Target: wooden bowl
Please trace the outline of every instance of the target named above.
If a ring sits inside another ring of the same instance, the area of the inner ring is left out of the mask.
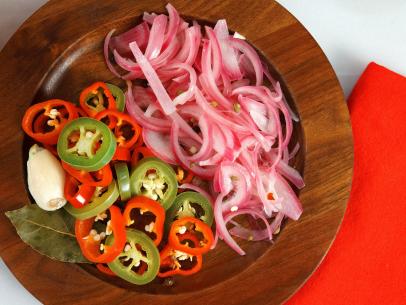
[[[266,58],[275,77],[280,80],[289,102],[298,112],[302,122],[295,125],[294,137],[302,144],[294,165],[304,174],[306,186],[299,195],[305,211],[298,222],[288,221],[273,246],[268,242],[244,242],[247,256],[241,257],[222,243],[205,257],[203,270],[195,276],[177,279],[174,287],[164,287],[160,281],[141,287],[99,274],[93,267],[56,262],[40,255],[20,240],[11,224],[4,216],[5,211],[18,208],[29,201],[25,180],[26,149],[20,124],[24,111],[31,104],[51,97],[77,101],[81,89],[97,79],[124,85],[106,69],[102,53],[102,42],[107,32],[114,27],[121,31],[135,25],[144,11],[164,12],[165,1],[93,0],[87,1],[71,0],[70,2],[50,1],[25,22],[0,53],[0,99],[4,108],[1,113],[0,222],[0,254],[7,265],[26,288],[45,304],[123,304],[212,304],[278,304],[284,301],[302,285],[321,261],[333,240],[343,217],[350,188],[352,173],[352,139],[348,113],[341,89],[332,68],[318,45],[298,21],[277,3],[269,0],[257,1],[194,1],[176,0],[171,2],[186,19],[212,23],[225,17],[231,29],[244,35]]]

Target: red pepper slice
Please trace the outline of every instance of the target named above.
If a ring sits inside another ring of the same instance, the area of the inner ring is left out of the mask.
[[[137,140],[134,146],[135,148],[145,146],[144,143],[142,135],[142,129],[141,127],[140,134],[140,135]]]
[[[112,171],[109,164],[105,165],[104,167],[97,171],[93,172],[88,172],[84,170],[79,170],[74,168],[68,164],[62,161],[61,163],[63,167],[67,173],[74,177],[82,183],[87,185],[96,187],[97,186],[101,187],[105,187],[109,186],[113,179]]]
[[[86,112],[81,108],[80,107],[76,107],[76,109],[78,117],[86,117],[88,116]]]
[[[142,159],[148,157],[155,157],[155,156],[151,151],[150,149],[144,146],[140,146],[142,147],[136,147],[133,151],[131,158],[131,166],[133,167]]]
[[[200,220],[192,217],[187,217],[176,220],[172,223],[168,238],[168,242],[173,249],[182,251],[187,253],[196,255],[205,253],[209,251],[214,241],[214,237],[210,227],[206,224]],[[182,236],[187,233],[191,233],[198,238],[199,242],[196,247],[192,247],[187,243],[182,242]]]
[[[141,196],[137,196],[132,198],[127,202],[123,215],[127,226],[144,232],[153,240],[155,245],[159,245],[161,241],[163,236],[165,217],[165,210],[160,203],[151,199],[147,197]],[[139,210],[138,212],[135,210]]]
[[[126,242],[126,236],[124,220],[119,208],[116,206],[112,206],[108,209],[110,216],[110,221],[107,226],[114,236],[114,243],[111,245],[105,245],[102,241],[99,234],[93,235],[91,233],[92,228],[95,221],[95,217],[84,220],[76,220],[75,227],[75,232],[76,238],[84,256],[90,261],[96,263],[110,263],[122,252]],[[100,249],[102,244],[103,251]]]
[[[84,206],[89,202],[92,197],[94,193],[96,188],[93,186],[81,183],[75,178],[68,174],[66,174],[64,189],[64,195],[66,199],[72,206],[76,208],[80,208]]]
[[[140,136],[141,130],[140,126],[136,122],[133,118],[126,114],[115,110],[107,109],[97,114],[95,118],[96,119],[105,123],[113,132],[115,134],[118,145],[120,147],[131,149],[135,144]]]
[[[117,147],[114,155],[112,159],[112,160],[121,161],[129,162],[131,159],[131,154],[129,149],[128,148],[124,148],[119,146],[120,147]]]
[[[200,254],[194,255],[173,249],[170,245],[166,245],[164,249],[160,253],[160,270],[158,274],[159,277],[167,277],[178,274],[187,276],[193,274],[197,272],[201,269],[202,265],[202,255]],[[196,236],[188,232],[187,232],[180,237],[182,242],[188,243],[191,247],[199,244],[199,241]]]
[[[113,109],[111,110],[117,109],[114,97],[111,92],[108,88],[106,84],[102,82],[96,82],[83,90],[80,95],[80,104],[82,108],[87,114],[89,116],[94,118],[98,113],[106,109]]]
[[[62,100],[54,99],[52,100],[46,101],[33,105],[27,109],[22,120],[22,127],[25,133],[35,140],[44,144],[53,145],[57,143],[59,134],[67,122],[78,117],[75,107],[72,103]]]
[[[107,275],[116,277],[117,275],[112,271],[111,270],[107,265],[99,263],[100,264],[96,264],[96,268],[101,272]]]

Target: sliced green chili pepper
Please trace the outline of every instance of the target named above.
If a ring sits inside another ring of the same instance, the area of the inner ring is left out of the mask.
[[[213,222],[213,210],[211,205],[207,198],[199,193],[195,192],[188,191],[179,194],[174,201],[170,209],[168,210],[166,218],[166,227],[169,228],[172,222],[178,219],[186,217],[193,217],[199,219],[204,222],[208,225],[211,226]]]
[[[65,205],[64,209],[65,208],[67,212],[76,218],[82,220],[94,217],[104,211],[108,209],[116,201],[119,196],[119,192],[118,188],[117,183],[113,180],[111,184],[109,185],[107,189],[103,187],[96,187],[96,190],[88,204],[80,208],[75,208],[70,205]]]
[[[82,117],[71,121],[64,127],[59,136],[57,147],[58,154],[62,161],[66,162],[74,168],[89,171],[96,171],[100,169],[110,162],[115,152],[116,146],[116,142],[115,137],[108,127],[103,123],[94,119],[86,117]]]
[[[171,166],[156,158],[149,157],[144,159],[137,163],[136,167],[132,171],[130,178],[131,188],[132,195],[142,195],[157,201],[167,210],[170,208],[177,194],[178,186],[175,173]]]
[[[122,201],[126,201],[131,198],[130,181],[129,171],[126,163],[124,162],[118,162],[114,164],[114,166],[116,174],[120,197]]]
[[[119,277],[131,283],[138,285],[143,285],[152,281],[158,273],[160,265],[160,256],[157,248],[149,237],[141,231],[130,229],[126,231],[127,241],[123,251],[114,261],[108,264],[109,268]],[[114,236],[110,235],[106,240],[106,244],[109,245],[114,243]]]
[[[116,108],[121,112],[123,112],[125,107],[125,97],[123,91],[119,87],[109,83],[105,83],[112,94],[115,100],[116,104]]]

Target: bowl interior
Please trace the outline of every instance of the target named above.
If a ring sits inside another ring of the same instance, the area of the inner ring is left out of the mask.
[[[127,18],[118,20],[107,25],[103,25],[79,39],[69,46],[53,64],[39,85],[32,102],[39,102],[49,99],[56,98],[78,103],[79,96],[82,89],[94,82],[100,80],[113,83],[125,89],[126,85],[123,81],[115,77],[106,67],[102,51],[104,37],[110,29],[116,28],[119,33],[134,26],[142,18],[138,16],[130,16]],[[220,241],[215,249],[204,256],[202,269],[198,274],[191,276],[174,278],[174,285],[168,287],[163,280],[158,278],[148,285],[138,286],[130,284],[118,278],[113,278],[100,273],[94,266],[88,265],[81,266],[93,276],[114,285],[130,290],[153,294],[177,294],[204,289],[226,280],[242,272],[268,251],[273,251],[272,242],[250,242],[238,239],[239,244],[246,250],[247,255],[240,256]],[[305,159],[305,140],[302,126],[298,123],[294,123],[293,137],[290,144],[293,148],[298,142],[301,148],[295,157],[290,162],[303,174]],[[262,53],[258,50],[268,66],[274,78],[280,81],[286,98],[292,109],[296,111],[295,103],[282,78]],[[28,155],[28,148],[33,142],[25,136],[23,145],[24,165]],[[182,16],[186,21],[198,20],[200,24],[213,26],[212,22],[205,20],[200,20],[192,16]],[[277,236],[273,242],[278,242]],[[289,221],[282,226],[289,225]]]

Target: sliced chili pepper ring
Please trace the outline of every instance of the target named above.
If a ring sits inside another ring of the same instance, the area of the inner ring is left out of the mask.
[[[114,155],[116,147],[114,136],[105,124],[96,120],[91,118],[84,117],[73,120],[66,124],[59,136],[57,147],[59,158],[74,168],[89,171],[97,171],[109,163]]]
[[[115,206],[111,206],[108,211],[110,215],[110,219],[107,223],[106,233],[110,232],[110,236],[114,236],[114,243],[104,244],[102,243],[103,237],[92,229],[95,222],[95,218],[91,218],[84,220],[77,220],[75,224],[75,235],[83,254],[89,261],[97,263],[108,263],[114,260],[123,250],[126,240],[126,234],[124,220],[119,208]]]
[[[173,222],[170,230],[168,238],[168,242],[174,249],[191,254],[203,254],[209,251],[214,241],[214,237],[210,227],[202,221],[192,217],[186,217],[177,220]],[[199,242],[198,246],[194,247],[189,247],[191,246],[182,242],[182,236],[186,233],[190,233],[194,235],[198,238]]]
[[[95,191],[95,188],[96,187],[81,183],[75,178],[68,174],[66,174],[64,190],[64,195],[67,201],[75,208],[79,209],[85,206],[91,199]]]
[[[115,136],[118,144],[118,146],[131,149],[135,144],[140,136],[141,128],[133,118],[127,114],[120,112],[116,110],[107,109],[99,113],[95,116],[96,119],[105,123],[111,129]]]
[[[208,199],[204,196],[197,192],[187,191],[177,195],[170,209],[168,210],[166,220],[166,227],[169,229],[171,223],[175,220],[180,219],[186,217],[194,217],[204,222],[209,226],[211,226],[213,222],[213,209]]]
[[[132,167],[136,166],[138,162],[144,158],[149,157],[155,157],[155,156],[151,151],[150,149],[144,146],[139,146],[141,147],[136,147],[133,151],[131,158],[131,165]]]
[[[120,253],[116,259],[108,264],[109,268],[119,277],[131,283],[138,285],[143,285],[152,281],[158,273],[160,264],[160,259],[159,252],[157,248],[149,237],[140,231],[128,229],[126,232],[127,240],[124,250]],[[114,243],[114,236],[109,236],[105,244],[109,245]]]
[[[64,207],[67,212],[76,218],[82,220],[90,218],[95,216],[109,208],[119,197],[119,193],[117,183],[113,180],[111,184],[107,188],[103,187],[97,187],[91,199],[88,204],[81,208],[75,208],[70,205],[65,205]]]
[[[78,170],[74,168],[65,162],[62,161],[61,164],[65,171],[82,183],[89,186],[100,187],[107,187],[112,182],[113,178],[111,169],[109,163],[100,170],[94,172],[90,172],[82,170]]]
[[[134,145],[135,149],[137,147],[139,147],[145,146],[144,143],[141,130],[140,131],[140,135],[137,140],[135,144]]]
[[[133,195],[142,195],[157,201],[159,201],[165,210],[169,209],[173,202],[176,196],[178,188],[175,172],[170,166],[159,159],[150,157],[142,159],[132,171],[130,176],[131,184],[131,190]]]
[[[130,182],[130,177],[128,168],[126,163],[124,162],[118,162],[114,164],[114,165],[117,181],[119,189],[120,197],[122,201],[126,201],[131,197]]]
[[[96,263],[96,268],[101,272],[104,274],[108,275],[109,276],[114,276],[115,278],[116,274],[113,272],[112,272],[108,266],[104,264],[100,263],[98,263],[97,265]]]
[[[202,254],[194,255],[190,254],[177,250],[173,249],[170,245],[166,245],[164,249],[160,253],[160,257],[161,261],[160,268],[158,275],[160,277],[166,277],[174,275],[191,275],[196,273],[201,270],[202,264]],[[194,235],[189,233],[182,234],[182,242],[191,243],[195,246],[199,243],[198,239]]]
[[[78,117],[75,107],[72,103],[62,100],[54,99],[52,100],[46,101],[39,103],[33,105],[27,109],[22,120],[22,128],[26,134],[35,140],[44,144],[52,145],[58,143],[58,137],[65,125],[70,121]]]
[[[153,200],[143,196],[136,196],[129,200],[126,205],[123,215],[125,219],[126,224],[129,228],[136,229],[142,231],[147,235],[154,241],[155,245],[159,245],[161,241],[163,236],[163,232],[165,217],[165,211],[159,202]]]
[[[118,146],[116,149],[115,153],[112,159],[112,160],[129,162],[131,159],[131,153],[129,149]]]
[[[106,84],[107,86],[113,96],[114,97],[117,110],[121,112],[124,112],[125,106],[125,96],[122,90],[117,86],[113,84],[107,83]]]

